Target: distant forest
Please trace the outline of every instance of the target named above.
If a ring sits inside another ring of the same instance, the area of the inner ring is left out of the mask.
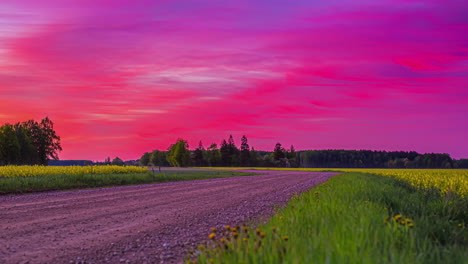
[[[468,159],[455,160],[451,158],[449,154],[439,154],[435,153],[421,154],[414,151],[381,151],[359,150],[317,150],[295,151],[294,146],[286,149],[280,143],[276,144],[272,151],[258,151],[250,147],[246,136],[242,136],[240,148],[236,146],[231,135],[227,141],[223,140],[219,146],[215,142],[205,149],[201,141],[195,150],[190,151],[186,140],[180,139],[166,151],[155,150],[151,152],[144,153],[138,163],[144,166],[182,166],[237,167],[292,167],[315,168],[468,168]]]

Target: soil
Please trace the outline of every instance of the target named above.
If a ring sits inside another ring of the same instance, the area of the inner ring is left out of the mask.
[[[104,188],[100,189],[7,196],[0,197],[0,263],[181,263],[187,252],[206,240],[210,228],[244,223],[271,216],[276,206],[284,206],[293,194],[305,191],[316,185],[324,182],[337,173],[277,171],[254,171],[266,175],[237,177],[133,186]]]

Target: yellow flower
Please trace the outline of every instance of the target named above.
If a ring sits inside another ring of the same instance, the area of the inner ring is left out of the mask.
[[[243,241],[246,242],[248,241],[248,238],[243,238]]]
[[[207,237],[212,240],[215,238],[216,234],[215,233],[212,233]]]
[[[289,239],[289,237],[287,236],[283,236],[283,240],[286,241],[290,240]]]
[[[235,227],[231,228],[232,233],[233,232],[236,232],[238,230],[236,229],[238,228]]]
[[[258,236],[261,232],[261,229],[257,228],[255,231]]]
[[[260,237],[264,238],[266,235],[264,232],[261,232],[260,235]]]
[[[399,214],[398,214],[393,217],[395,221],[397,221],[401,219],[403,217]]]
[[[231,229],[230,228],[229,224],[228,226],[227,224],[224,228],[227,230]]]
[[[233,232],[233,237],[236,238],[238,237],[238,233],[237,232]]]
[[[220,241],[222,243],[224,243],[226,241],[225,238],[221,238]]]
[[[460,224],[458,224],[458,227],[462,227],[463,226],[460,222]]]
[[[407,222],[405,223],[412,223],[412,221],[413,220],[409,219],[404,220]]]
[[[408,227],[413,228],[414,226],[414,224],[413,223],[410,223],[409,222]]]
[[[212,231],[210,232],[216,233],[217,232],[217,228],[215,227],[214,227],[210,229]]]

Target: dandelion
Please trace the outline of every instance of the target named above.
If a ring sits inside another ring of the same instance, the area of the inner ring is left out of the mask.
[[[214,259],[212,258],[210,258],[209,261],[210,263],[214,263]]]
[[[266,235],[264,232],[260,232],[260,237],[264,238]]]
[[[288,241],[289,239],[289,237],[287,236],[283,236],[283,238],[281,238],[285,241]]]
[[[248,231],[248,227],[247,226],[243,226],[242,229],[243,231],[247,232]]]
[[[217,232],[217,228],[215,227],[214,227],[210,229],[212,231],[210,232],[216,233]]]
[[[396,215],[392,218],[396,221],[398,221],[403,217],[399,214]]]
[[[225,238],[221,238],[220,241],[221,243],[225,243],[226,239],[225,241]]]
[[[214,233],[210,233],[212,234],[209,234],[208,238],[212,240],[215,238],[216,234]]]
[[[313,193],[317,195],[321,192],[317,191],[315,192]]]
[[[204,248],[204,246],[203,245],[199,245],[198,248],[199,250],[203,250]]]
[[[285,217],[281,216],[280,215],[279,220],[283,220],[283,218]]]
[[[413,222],[411,221],[413,220],[409,219],[404,220],[407,222],[405,223],[409,223],[408,224]]]
[[[244,243],[245,242],[248,242],[248,238],[243,238]]]
[[[414,226],[414,224],[413,223],[410,223],[409,222],[408,227],[413,228]]]
[[[224,228],[227,230],[230,230],[231,226],[230,228],[230,225],[226,225]]]
[[[273,232],[276,232],[277,228],[274,226],[271,228]]]
[[[233,232],[233,234],[232,234],[234,238],[237,238],[238,237],[238,233],[237,232]]]
[[[232,233],[233,232],[236,232],[238,230],[236,229],[238,228],[235,227],[231,228]]]
[[[400,222],[401,225],[405,225],[407,223],[403,220],[401,221]]]
[[[257,228],[255,231],[257,235],[260,235],[261,231],[261,229]]]
[[[463,226],[460,222],[458,225],[458,227],[462,227]]]

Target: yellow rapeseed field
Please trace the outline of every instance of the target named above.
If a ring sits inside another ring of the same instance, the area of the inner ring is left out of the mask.
[[[94,166],[26,166],[20,166],[10,165],[8,166],[0,166],[0,177],[28,177],[35,176],[58,175],[67,175],[90,174],[100,174],[123,173],[143,173],[148,171],[147,169],[135,166],[118,166],[114,165]]]
[[[250,168],[253,169],[262,169],[306,171],[334,171],[353,172],[370,173],[384,176],[393,177],[397,179],[405,180],[414,186],[422,188],[429,188],[434,187],[440,189],[443,193],[454,192],[464,197],[468,196],[468,169],[341,169],[319,168]]]

